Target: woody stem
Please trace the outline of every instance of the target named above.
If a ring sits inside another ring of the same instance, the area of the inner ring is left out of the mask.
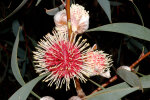
[[[67,18],[67,22],[68,34],[68,38],[70,39],[72,32],[71,22],[70,11],[70,0],[66,0],[66,10]]]
[[[72,31],[71,23],[70,10],[70,0],[66,0],[66,7],[67,21],[68,35],[69,41],[71,39]],[[86,95],[85,94],[82,89],[80,85],[79,79],[75,78],[75,80],[77,95],[81,98],[82,98]],[[73,35],[73,37],[74,37],[74,36]],[[72,40],[71,41],[72,43]]]

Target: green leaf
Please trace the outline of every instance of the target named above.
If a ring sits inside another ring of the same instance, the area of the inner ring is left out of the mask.
[[[133,45],[142,51],[145,53],[149,52],[148,51],[148,50],[143,44],[132,38],[130,38],[128,42],[132,43],[130,44]],[[143,47],[144,47],[144,51],[143,51]]]
[[[117,64],[119,64],[120,60],[120,58],[122,47],[122,42],[121,40],[120,46],[118,52]]]
[[[120,33],[126,35],[132,36],[137,38],[145,40],[150,41],[150,29],[147,28],[143,26],[131,23],[112,23],[114,24],[109,24],[105,25],[95,28],[88,30],[85,32],[96,31],[104,31],[113,32]]]
[[[91,95],[84,97],[87,98],[89,100],[117,100],[123,97],[128,94],[133,92],[139,89],[138,87],[134,87],[132,88],[125,82],[118,84],[114,86],[108,88],[104,90],[102,90]],[[150,81],[150,75],[146,75],[148,76],[145,76],[141,78],[140,78],[142,85],[143,88],[150,88],[150,83],[149,85]]]
[[[37,42],[29,36],[27,36],[30,40],[31,41],[33,46],[36,47],[37,46]]]
[[[111,13],[110,4],[109,0],[98,0],[98,2],[101,6],[108,17],[108,18],[110,22],[111,23],[112,23],[111,18]]]
[[[15,36],[17,36],[18,30],[20,26],[20,25],[18,21],[19,20],[14,20],[16,21],[13,21],[12,25],[12,29]],[[20,33],[19,38],[20,41],[24,41],[24,37],[23,36],[22,31],[21,29],[19,35]]]
[[[23,0],[19,6],[11,13],[6,17],[0,21],[1,22],[5,20],[13,15],[17,12],[25,5],[28,0]]]
[[[17,56],[21,58],[22,60],[24,58],[25,52],[23,49],[18,47],[18,51]],[[14,44],[9,41],[5,41],[8,45],[13,46]],[[20,33],[20,32],[19,31],[19,33]]]
[[[16,79],[19,83],[19,84],[24,85],[25,83],[20,73],[19,66],[18,68],[17,56],[17,52],[19,41],[19,36],[20,28],[22,27],[19,27],[18,33],[13,47],[11,59],[11,65],[12,71]]]
[[[44,74],[46,75],[42,75],[32,80],[23,86],[12,95],[9,99],[10,100],[27,100],[27,98],[33,88],[37,83],[38,82],[44,77],[48,74]]]
[[[95,97],[87,99],[90,100],[117,100],[126,95],[129,93],[133,92],[138,88],[125,88],[123,89],[118,89],[117,91],[117,89],[112,92],[111,91],[107,91],[100,94],[102,95],[95,95]]]
[[[110,5],[115,6],[121,6],[123,4],[117,1],[110,1]]]
[[[134,0],[130,0],[128,1],[132,1],[131,2],[133,5],[137,13],[140,18],[142,24],[144,27],[144,22],[141,14],[138,8],[133,1]]]
[[[19,41],[19,35],[21,27],[19,27],[15,42],[13,47],[11,59],[11,65],[12,71],[16,79],[19,83],[20,85],[24,85],[25,83],[20,73],[20,71],[18,66],[17,57],[17,52]],[[31,92],[35,97],[39,98],[39,96],[33,92]]]
[[[138,87],[142,90],[143,90],[139,77],[134,73],[122,68],[118,68],[117,70],[117,74],[126,82],[130,85],[134,87]]]
[[[130,50],[134,53],[136,54],[138,52],[136,52],[134,47],[133,46],[130,42],[127,42],[127,46],[129,50]]]
[[[149,85],[150,81],[150,75],[148,75],[141,78],[142,87],[145,88],[150,88],[150,83]]]
[[[138,66],[133,70],[137,72],[139,71],[139,67],[141,66]]]
[[[64,5],[63,4],[55,8],[48,10],[46,8],[46,13],[49,15],[55,15],[56,13],[64,8]]]
[[[89,81],[102,89],[106,89],[105,88],[97,83],[90,79],[88,79]]]

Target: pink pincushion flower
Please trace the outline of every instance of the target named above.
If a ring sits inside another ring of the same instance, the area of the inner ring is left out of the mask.
[[[76,4],[72,4],[70,8],[71,21],[72,31],[75,33],[82,33],[86,31],[88,29],[89,25],[89,15],[87,11],[85,10],[83,6]],[[54,21],[56,25],[56,29],[57,31],[61,31],[62,33],[62,30],[64,34],[65,33],[67,32],[67,21],[66,10],[63,10],[59,12],[54,16]]]
[[[109,55],[105,53],[102,51],[95,50],[97,51],[92,51],[88,53],[87,52],[88,58],[87,59],[88,65],[87,65],[89,70],[90,68],[92,73],[91,72],[90,76],[99,75],[100,75],[104,77],[109,78],[110,76],[110,70],[109,70],[112,65],[112,60]]]
[[[80,36],[76,42],[75,43],[76,36],[75,34],[74,39],[72,34],[71,38],[73,38],[73,42],[70,42],[68,39],[68,35],[66,34],[57,33],[56,31],[53,31],[53,36],[49,34],[47,34],[44,38],[44,39],[39,42],[38,43],[38,47],[36,47],[36,51],[32,53],[34,53],[34,57],[36,65],[35,70],[38,72],[36,73],[45,74],[49,72],[51,73],[44,79],[45,82],[50,81],[49,84],[50,87],[54,82],[56,84],[56,88],[62,87],[62,84],[66,83],[66,90],[69,89],[70,79],[73,79],[73,81],[75,77],[79,79],[84,82],[86,81],[86,80],[83,75],[83,74],[87,76],[88,76],[88,70],[83,66],[87,65],[85,61],[84,63],[84,58],[85,60],[86,56],[85,54],[89,51],[87,48],[89,45],[84,38],[82,41]]]

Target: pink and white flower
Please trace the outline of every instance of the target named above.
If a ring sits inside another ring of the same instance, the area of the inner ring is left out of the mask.
[[[107,54],[102,51],[95,50],[97,51],[92,51],[88,53],[87,52],[88,58],[87,59],[88,65],[87,63],[88,69],[89,70],[91,70],[92,74],[91,72],[90,76],[100,75],[104,77],[109,78],[111,77],[110,72],[110,68],[112,65],[112,58],[111,60],[110,55]]]
[[[70,12],[71,20],[72,31],[77,34],[79,33],[83,33],[84,32],[88,29],[89,25],[89,16],[88,11],[85,10],[84,7],[78,4],[72,4],[70,8]],[[67,20],[66,11],[65,9],[57,13],[56,14],[54,17],[54,21],[56,26],[56,30],[65,33],[67,32]]]
[[[86,82],[86,77],[85,79],[84,75],[87,76],[89,75],[89,71],[86,69],[85,65],[87,65],[87,62],[84,62],[84,59],[87,58],[86,54],[87,54],[89,50],[88,48],[89,44],[87,42],[86,44],[86,39],[83,39],[82,41],[82,37],[79,37],[75,43],[76,38],[76,34],[74,37],[72,34],[71,38],[73,38],[73,42],[69,41],[68,38],[68,34],[64,34],[53,31],[53,35],[50,35],[49,33],[42,39],[38,43],[38,47],[36,47],[36,51],[32,53],[34,53],[35,64],[35,68],[36,72],[40,74],[40,75],[48,73],[51,73],[43,80],[46,82],[50,81],[49,82],[48,86],[52,86],[53,83],[57,84],[56,85],[56,89],[61,87],[63,86],[61,85],[66,83],[66,90],[70,89],[69,83],[70,85],[70,79],[74,79],[73,80],[75,84],[74,78],[78,78],[79,79],[83,82]]]

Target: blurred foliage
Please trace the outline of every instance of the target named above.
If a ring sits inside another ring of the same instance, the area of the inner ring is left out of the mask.
[[[32,53],[35,49],[36,44],[39,39],[49,32],[51,32],[54,26],[53,16],[49,16],[44,9],[52,9],[61,5],[61,0],[21,0],[23,1],[15,0],[1,0],[0,3],[0,64],[0,97],[2,100],[6,100],[14,94],[21,86],[16,79],[11,68],[11,62],[12,52],[14,44],[18,31],[18,27],[21,27],[21,31],[19,31],[20,36],[18,40],[19,44],[15,51],[19,51],[15,55],[17,59],[13,58],[18,64],[13,66],[18,66],[18,70],[20,70],[20,77],[22,77],[25,84],[39,75],[35,73],[34,68]],[[134,0],[134,6],[132,2],[125,0],[111,0],[110,5],[107,0],[72,0],[74,2],[84,6],[87,11],[88,9],[90,16],[90,24],[89,29],[92,29],[96,27],[102,26],[108,24],[112,21],[112,23],[123,22],[133,23],[137,24],[142,25],[144,20],[144,27],[150,28],[149,20],[150,16],[150,0]],[[110,31],[112,32],[104,31],[99,31],[95,32],[90,32],[83,34],[83,37],[88,39],[91,44],[97,43],[99,49],[101,49],[110,54],[111,54],[114,62],[113,68],[111,68],[112,76],[116,74],[116,70],[119,66],[124,65],[130,65],[139,58],[142,52],[146,53],[150,51],[149,35],[142,40],[139,35],[132,37],[133,35],[128,36],[126,35],[115,33],[117,31]],[[48,87],[46,83],[39,82],[32,91],[36,92],[40,97],[44,96],[49,95],[53,97],[57,100],[66,100],[72,96],[76,94],[75,88],[71,84],[71,90],[66,92],[64,87],[61,89],[55,90],[55,86],[50,88]],[[126,96],[121,99],[124,100],[134,100],[132,99],[141,100],[149,100],[150,98],[149,93],[150,95],[150,89],[144,89],[144,93],[137,91]],[[137,72],[146,75],[150,74],[149,69],[150,57],[148,57],[141,62]],[[82,87],[87,96],[98,87],[97,86],[88,81],[86,84],[81,84]],[[95,77],[90,78],[95,82],[99,84],[105,83],[108,79],[105,79],[99,76],[95,76]],[[38,100],[35,96],[29,94],[28,100]],[[115,82],[109,85],[111,86],[119,83],[123,81],[121,78]],[[102,5],[103,1],[106,2],[105,4],[110,7],[111,11],[106,8]],[[148,35],[150,32],[146,31]],[[123,85],[127,85],[125,82]],[[133,31],[137,28],[135,27]],[[148,39],[149,41],[144,41]]]

